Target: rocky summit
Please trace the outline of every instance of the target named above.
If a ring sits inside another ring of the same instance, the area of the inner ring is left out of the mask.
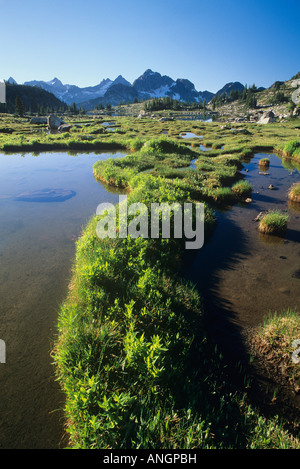
[[[90,110],[101,103],[105,104],[117,105],[123,102],[131,103],[135,100],[145,100],[157,97],[171,97],[180,101],[198,102],[209,101],[213,98],[214,93],[207,91],[197,91],[193,83],[187,79],[181,78],[175,80],[170,77],[148,69],[131,84],[120,74],[114,81],[107,78],[102,80],[98,85],[81,88],[75,85],[64,84],[56,77],[49,81],[39,81],[35,80],[24,83],[25,85],[39,87],[54,94],[58,98],[69,105],[75,103],[85,109]]]

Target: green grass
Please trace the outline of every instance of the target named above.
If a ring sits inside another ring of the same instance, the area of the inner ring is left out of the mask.
[[[261,233],[268,234],[279,235],[279,236],[284,234],[287,228],[288,221],[289,217],[288,214],[284,213],[279,210],[272,210],[262,217],[259,223],[258,229]]]
[[[292,359],[292,354],[296,351],[293,345],[294,341],[300,339],[300,316],[299,311],[289,309],[280,314],[277,312],[267,315],[263,322],[255,333],[251,339],[251,347],[253,355],[263,360],[268,369],[270,375],[276,380],[276,376],[280,381],[283,379],[288,382],[293,389],[300,389],[300,367],[298,363],[294,363]]]
[[[300,182],[296,182],[298,183],[293,184],[289,191],[288,196],[289,200],[293,201],[294,202],[300,202]]]
[[[183,282],[176,274],[180,261],[180,241],[172,239],[99,239],[96,234],[96,227],[99,217],[93,217],[77,243],[76,260],[70,296],[61,308],[59,318],[59,336],[53,356],[59,380],[67,397],[65,408],[71,447],[91,449],[197,449],[299,447],[299,442],[290,437],[278,418],[267,420],[251,406],[245,393],[231,384],[224,358],[206,337],[201,300],[193,285]],[[132,178],[135,185],[130,193],[128,202],[142,201],[148,206],[151,201],[183,202],[189,196],[179,183],[167,184],[164,179],[144,174],[141,179]],[[245,392],[248,382],[244,376]]]
[[[242,198],[246,198],[250,196],[252,192],[252,187],[250,183],[248,181],[244,180],[236,183],[232,186],[232,190],[238,197]]]
[[[284,156],[291,157],[296,159],[300,159],[300,141],[296,139],[290,141],[284,146],[283,151]]]
[[[270,159],[268,158],[263,158],[259,160],[259,166],[268,167],[269,167],[270,161]]]
[[[287,433],[279,419],[265,419],[249,403],[246,393],[231,384],[224,358],[206,337],[201,299],[193,286],[183,282],[176,274],[181,263],[182,241],[177,240],[117,239],[107,241],[96,237],[96,217],[87,227],[78,243],[72,290],[60,313],[59,336],[54,356],[59,379],[67,395],[66,412],[72,448],[151,448],[155,449],[228,448],[273,448],[296,447],[300,444]],[[129,192],[129,203],[142,201],[149,207],[152,201],[173,203],[191,200],[192,194],[197,194],[200,198],[211,183],[217,185],[210,193],[226,201],[235,194],[231,188],[222,186],[222,181],[236,176],[238,159],[218,158],[207,176],[199,175],[198,171],[183,171],[184,178],[172,178],[171,169],[176,165],[184,167],[195,155],[168,141],[169,154],[163,150],[164,143],[158,140],[119,160],[107,160],[96,163],[94,167],[95,177],[118,185],[120,177]],[[207,207],[206,228],[214,224],[213,212]],[[244,194],[251,189],[243,183],[237,193]],[[144,170],[151,167],[151,173]]]
[[[100,239],[96,234],[96,226],[101,217],[93,217],[77,242],[69,294],[59,310],[57,338],[53,352],[53,359],[58,380],[66,396],[65,415],[71,447],[97,449],[215,449],[234,448],[249,449],[300,448],[300,442],[285,429],[285,422],[276,417],[269,420],[252,405],[248,396],[249,382],[244,370],[239,367],[235,370],[242,385],[237,387],[225,359],[207,336],[202,301],[194,285],[184,282],[178,275],[184,254],[183,239]],[[148,208],[152,202],[178,203],[201,201],[205,203],[205,233],[210,233],[215,225],[214,204],[234,203],[250,194],[252,189],[246,181],[240,181],[241,161],[252,156],[256,150],[279,149],[294,138],[296,131],[292,122],[259,128],[255,125],[234,126],[243,132],[231,132],[231,125],[224,129],[219,123],[183,123],[175,120],[162,123],[154,119],[137,119],[131,116],[116,118],[117,130],[112,134],[102,129],[101,124],[107,117],[91,119],[86,116],[71,120],[82,125],[63,135],[49,135],[19,119],[0,115],[0,129],[11,129],[13,133],[0,132],[0,150],[5,151],[37,151],[61,149],[69,151],[100,151],[104,149],[122,149],[129,153],[124,158],[101,161],[95,164],[93,170],[96,179],[126,190],[129,198],[128,203],[143,202]],[[190,145],[196,140],[185,141],[178,136],[181,130],[203,135],[203,141],[215,148],[208,153]],[[195,171],[189,168],[192,159],[197,159]],[[168,131],[168,138],[161,138],[162,131]],[[220,149],[220,142],[226,146]]]

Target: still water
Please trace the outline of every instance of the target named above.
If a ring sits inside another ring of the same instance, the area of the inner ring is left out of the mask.
[[[92,165],[98,160],[123,156],[119,153],[111,154],[70,154],[49,152],[35,156],[31,154],[0,154],[0,338],[6,343],[6,363],[0,363],[0,449],[20,448],[64,448],[63,429],[63,397],[54,378],[54,372],[50,354],[55,335],[59,305],[66,296],[75,250],[75,242],[89,218],[95,214],[98,204],[104,202],[118,203],[118,194],[108,191],[93,178]],[[70,191],[71,197],[61,201],[51,202],[22,201],[16,198],[20,194],[46,188]]]
[[[218,342],[223,345],[238,358],[245,352],[245,338],[248,332],[261,324],[263,320],[269,313],[285,311],[289,308],[300,311],[300,204],[290,204],[287,195],[292,184],[300,181],[299,166],[289,160],[284,161],[274,154],[257,154],[249,161],[245,161],[241,172],[253,187],[252,203],[237,204],[224,210],[216,210],[217,225],[211,238],[197,253],[191,263],[186,267],[185,276],[197,284],[206,305],[206,318],[209,329]],[[258,214],[273,209],[278,209],[289,213],[289,221],[285,236],[281,237],[259,234],[258,224],[255,220]],[[265,171],[261,171],[257,162],[264,157],[270,158],[270,167]],[[272,183],[274,190],[268,189]]]

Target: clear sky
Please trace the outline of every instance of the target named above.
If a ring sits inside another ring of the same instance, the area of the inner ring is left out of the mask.
[[[208,90],[215,92],[228,82],[239,81],[244,84],[269,87],[275,80],[287,80],[300,71],[300,0],[105,0],[0,0],[0,36],[1,42],[0,79],[7,79],[11,76],[19,83],[35,79],[48,81],[57,76],[63,83],[75,84],[81,87],[96,85],[104,78],[114,79],[120,74],[131,83],[148,68],[175,79],[186,78],[193,82],[198,91]]]

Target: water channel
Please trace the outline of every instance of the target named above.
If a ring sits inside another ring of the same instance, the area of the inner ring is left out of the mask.
[[[123,156],[119,153],[87,154],[70,155],[66,153],[48,152],[35,156],[31,154],[0,154],[0,337],[6,343],[6,363],[0,363],[0,449],[48,449],[65,447],[62,409],[63,397],[55,380],[50,353],[56,330],[59,305],[66,296],[75,249],[75,242],[89,218],[95,214],[99,202],[118,202],[118,194],[108,191],[93,178],[92,165],[100,159]],[[41,202],[18,199],[18,195],[47,188],[62,189],[72,192],[68,199]]]
[[[89,218],[94,214],[100,202],[118,202],[118,193],[110,192],[95,180],[92,173],[92,165],[100,159],[123,156],[119,154],[75,154],[50,152],[37,155],[29,154],[0,154],[0,338],[6,342],[6,364],[0,364],[0,448],[41,449],[61,448],[65,445],[62,407],[64,398],[55,379],[50,353],[56,330],[58,307],[66,296],[75,252],[75,242]],[[230,347],[236,355],[243,346],[242,336],[247,329],[258,325],[268,312],[295,308],[299,310],[300,272],[299,222],[300,206],[288,204],[287,192],[291,185],[300,179],[299,168],[290,162],[285,164],[275,155],[257,155],[245,163],[242,172],[253,186],[252,203],[236,205],[217,212],[218,223],[212,237],[189,264],[184,276],[196,283],[204,299],[208,324],[213,335]],[[282,238],[259,235],[255,219],[258,213],[273,208],[288,210],[290,218],[286,235]],[[17,198],[19,194],[51,188],[73,191],[70,197],[62,201],[50,202],[23,201]],[[258,160],[265,156],[270,157],[270,166],[266,174],[260,174]],[[271,183],[275,190],[267,189]]]
[[[252,202],[238,204],[223,210],[216,210],[217,224],[212,236],[187,265],[184,272],[185,277],[196,284],[203,298],[206,323],[210,334],[232,360],[248,360],[247,336],[254,328],[258,327],[269,313],[283,313],[289,308],[300,312],[300,204],[288,202],[288,191],[293,184],[300,181],[300,167],[291,161],[283,160],[274,154],[256,154],[252,159],[244,162],[241,172],[253,187]],[[285,236],[281,237],[259,234],[258,229],[258,221],[254,221],[258,214],[273,209],[278,209],[289,213],[289,221]],[[259,159],[269,157],[270,165],[268,169],[262,171],[258,165]],[[300,395],[293,401],[300,408]],[[271,184],[275,189],[268,189]]]

